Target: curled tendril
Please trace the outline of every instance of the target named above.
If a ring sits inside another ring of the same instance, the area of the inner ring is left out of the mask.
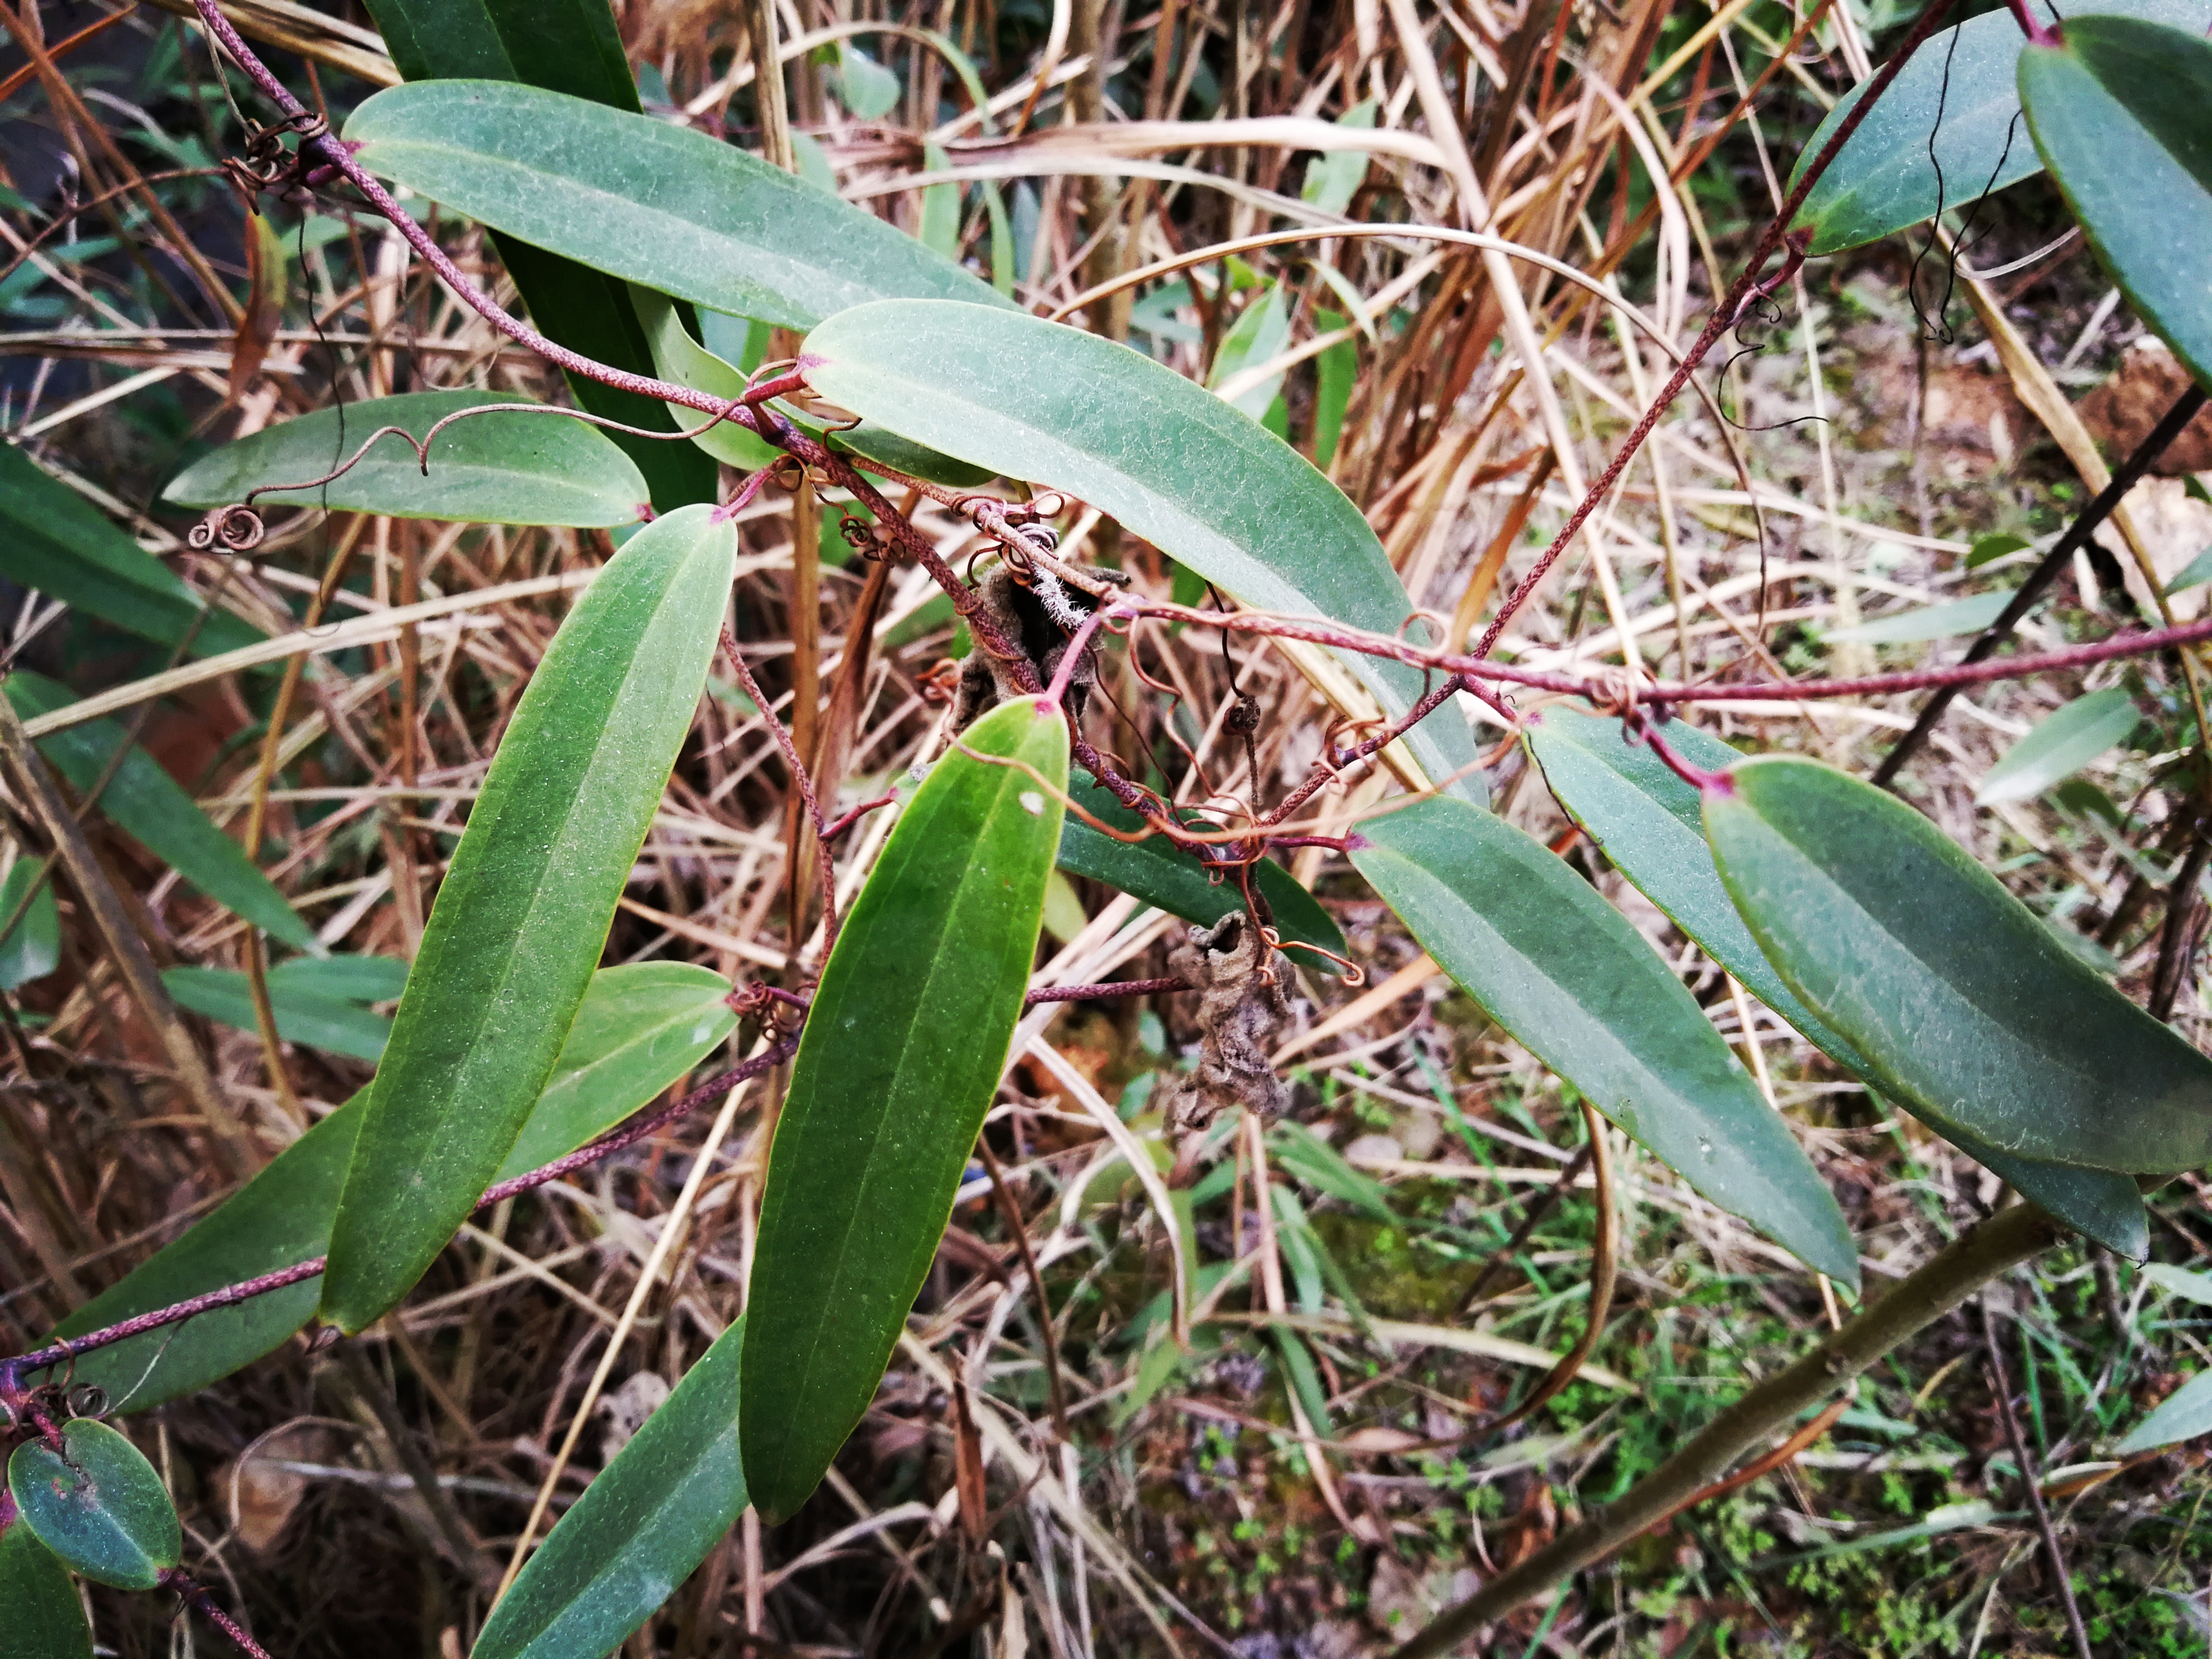
[[[219,550],[234,554],[246,554],[261,544],[266,536],[266,526],[260,514],[248,505],[235,504],[212,509],[187,533],[186,544],[194,550],[205,552]]]
[[[97,1419],[106,1415],[109,1407],[106,1390],[96,1384],[82,1383],[66,1390],[65,1403],[68,1415],[73,1418]]]
[[[244,155],[225,158],[221,165],[249,212],[254,211],[254,200],[262,192],[273,191],[287,202],[300,203],[308,199],[307,182],[317,165],[309,146],[329,134],[329,121],[317,111],[300,110],[267,126],[248,120],[249,135]],[[287,132],[298,135],[298,148],[288,153],[281,143]]]

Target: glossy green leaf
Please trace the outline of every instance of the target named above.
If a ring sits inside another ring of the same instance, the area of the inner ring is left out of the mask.
[[[1413,609],[1371,529],[1354,506],[1295,451],[1194,383],[1128,347],[1009,311],[937,301],[889,301],[848,310],[811,333],[805,343],[810,382],[834,401],[915,440],[998,473],[1068,490],[1253,606],[1395,634]],[[1484,790],[1466,721],[1449,705],[1413,730],[1405,740],[1433,781],[1478,799]],[[1395,718],[1421,696],[1423,676],[1405,665],[1352,655],[1344,660]]]
[[[9,1483],[19,1519],[68,1569],[94,1582],[127,1589],[153,1589],[163,1571],[176,1566],[181,1553],[181,1528],[174,1506],[153,1466],[121,1433],[93,1419],[76,1419],[63,1425],[64,1450],[58,1452],[40,1438],[17,1446],[9,1461]]]
[[[787,1518],[803,1503],[872,1399],[902,1326],[933,1261],[966,1164],[1005,1065],[1039,934],[1044,890],[1060,834],[1069,740],[1064,720],[1025,697],[1001,705],[969,727],[908,802],[841,933],[816,992],[770,1153],[747,1312],[756,1355],[742,1406],[744,1463],[756,1505],[769,1520]]]
[[[91,1632],[76,1589],[64,1565],[24,1523],[12,1518],[0,1525],[0,1629],[6,1630],[10,1659],[93,1659]]]
[[[340,954],[322,957],[297,957],[270,969],[268,977],[271,986],[283,986],[324,997],[364,1004],[396,1001],[402,995],[409,973],[409,964],[400,958],[372,955]]]
[[[143,638],[172,647],[184,639],[204,611],[201,601],[172,570],[109,521],[77,492],[51,477],[15,445],[0,443],[0,576]],[[209,612],[191,641],[191,655],[207,656],[252,644],[261,637],[252,627],[226,611]]]
[[[495,1179],[505,1181],[542,1166],[592,1139],[696,1067],[735,1027],[737,1017],[727,1003],[731,982],[708,969],[681,963],[643,963],[605,969],[597,973],[565,1040],[556,1070]],[[626,1103],[610,1118],[609,1103]]]
[[[848,307],[888,297],[957,298],[1000,308],[1006,304],[988,285],[880,220],[726,143],[696,131],[525,87],[486,81],[445,81],[389,88],[361,105],[344,127],[364,166],[495,228],[622,279],[715,309],[803,330]]]
[[[1645,745],[1625,743],[1619,721],[1553,706],[1528,719],[1528,742],[1554,795],[1617,868],[1707,955],[1845,1070],[1864,1079],[1873,1071],[1844,1037],[1828,1027],[1788,988],[1759,946],[1729,896],[1706,841],[1700,794]],[[2136,1260],[2148,1249],[2148,1219],[2135,1183],[2125,1176],[2032,1161],[2002,1153],[1952,1125],[1934,1126],[2032,1201],[2087,1236]],[[1718,773],[1741,757],[1737,751],[1696,727],[1674,720],[1661,729],[1661,738],[1692,766]]]
[[[637,91],[609,0],[365,0],[401,75],[409,82],[461,78],[518,82],[634,113],[641,109]],[[625,304],[620,284],[600,272],[495,232],[494,240],[536,326],[550,337],[598,362],[644,375],[653,370],[638,320]],[[717,472],[711,460],[686,446],[615,432],[609,435],[640,466],[659,511],[716,498]],[[677,431],[696,422],[672,423],[667,411],[648,398],[572,375],[568,383],[581,405],[594,414],[649,430]]]
[[[2141,721],[2132,698],[2125,690],[2115,687],[2077,698],[2038,724],[2010,748],[1987,773],[1975,799],[1978,805],[1988,805],[2030,799],[2066,778],[2129,737]]]
[[[2212,1433],[2212,1370],[2194,1376],[2114,1448],[2119,1455],[2126,1456]]]
[[[1442,968],[1503,1028],[1709,1200],[1765,1231],[1818,1270],[1849,1285],[1857,1284],[1856,1255],[1841,1212],[1785,1124],[1769,1107],[1679,980],[1638,932],[1564,862],[1524,832],[1464,803],[1434,797],[1366,823],[1352,860]]]
[[[100,811],[193,888],[288,945],[319,953],[324,948],[311,928],[237,842],[211,823],[185,790],[143,749],[131,746],[100,797]],[[88,793],[104,775],[116,750],[128,740],[125,728],[115,720],[96,720],[65,727],[38,741],[38,749],[75,791]],[[6,677],[5,694],[26,720],[66,707],[77,700],[65,687],[28,671],[18,670]]]
[[[596,427],[556,413],[505,412],[471,416],[446,428],[431,444],[426,474],[410,445],[394,434],[378,441],[348,472],[327,483],[261,495],[258,506],[326,507],[393,517],[508,524],[607,527],[635,522],[647,502],[647,485],[637,466]],[[420,441],[436,422],[463,409],[535,401],[516,393],[434,390],[327,408],[271,427],[213,451],[171,480],[163,499],[184,507],[210,507],[239,501],[257,487],[317,479],[339,465],[381,426],[399,426]]]
[[[1188,921],[1208,927],[1243,903],[1232,878],[1214,882],[1194,858],[1157,836],[1138,842],[1121,842],[1096,829],[1073,811],[1066,816],[1057,856],[1058,867],[1072,874],[1097,880]],[[1279,865],[1265,858],[1255,866],[1255,884],[1273,914],[1273,921],[1288,950],[1304,964],[1335,974],[1343,969],[1327,957],[1297,947],[1309,944],[1341,957],[1348,950],[1340,929],[1318,902]],[[1119,830],[1135,830],[1143,821],[1103,787],[1086,779],[1072,782],[1068,795],[1077,807]]]
[[[563,1156],[613,1128],[697,1063],[728,1030],[729,1010],[714,1014],[702,1006],[727,995],[728,982],[704,969],[683,964],[641,963],[602,969],[594,975],[551,1077],[497,1180],[507,1180]],[[76,1335],[327,1253],[333,1217],[363,1116],[366,1090],[320,1121],[214,1212],[61,1324],[58,1334]],[[102,1386],[115,1410],[140,1410],[197,1390],[271,1352],[302,1327],[317,1307],[320,1286],[311,1279],[83,1356],[76,1367],[77,1378]]]
[[[2118,993],[2051,936],[2045,925],[1918,812],[1891,795],[1812,761],[1767,756],[1736,764],[1725,787],[1706,792],[1704,820],[1724,883],[1758,943],[1790,989],[1862,1056],[1885,1093],[1908,1101],[1948,1133],[1954,1127],[1988,1146],[2028,1158],[2123,1172],[2179,1171],[2212,1158],[2212,1061]]]
[[[471,1650],[471,1659],[593,1659],[613,1651],[670,1597],[740,1516],[749,1498],[738,1449],[741,1354],[745,1322],[740,1319],[713,1343],[665,1401],[571,1506],[498,1603]]]
[[[2008,532],[2000,532],[1977,538],[1971,545],[1966,564],[1966,568],[1973,569],[1991,562],[2009,554],[2031,549],[2034,544],[2026,538]]]
[[[392,1020],[351,1002],[291,985],[270,975],[268,989],[277,1034],[283,1041],[372,1062],[380,1060],[390,1035]],[[230,970],[186,966],[163,970],[162,981],[179,1006],[241,1030],[258,1031],[247,975]]]
[[[2100,0],[2097,15],[2069,16],[2059,46],[2030,46],[2021,53],[2017,82],[2036,147],[2095,250],[2138,315],[2164,340],[2201,384],[2212,384],[2212,300],[2204,275],[2212,265],[2212,139],[2205,113],[2212,106],[2212,46],[2201,11],[2178,28]]]
[[[50,878],[40,883],[21,921],[0,940],[0,991],[12,991],[52,971],[58,965],[60,939],[58,911]],[[0,885],[0,926],[14,915],[40,872],[40,860],[20,855]]]
[[[1898,644],[1918,642],[1980,632],[1994,623],[2014,597],[2009,591],[1998,591],[1892,613],[1856,624],[1826,631],[1821,637],[1827,643]]]
[[[1807,197],[1792,227],[1813,231],[1809,253],[1826,255],[1887,236],[2032,175],[2044,166],[2026,131],[2014,122],[2021,106],[2014,77],[2026,41],[2018,22],[2001,8],[1932,36],[1922,45]],[[2201,30],[2212,22],[2209,0],[2097,0],[2097,9]],[[1800,151],[1792,187],[1863,94],[1863,85],[1845,95]]]
[[[374,1086],[333,1231],[321,1309],[329,1322],[356,1333],[401,1298],[465,1219],[510,1152],[552,1070],[600,954],[619,897],[695,714],[733,579],[735,529],[702,505],[664,516],[630,539],[599,576],[559,630],[510,720],[438,895]]]
[[[736,398],[745,390],[745,374],[694,340],[678,317],[676,306],[665,296],[633,285],[627,291],[651,343],[656,368],[663,378],[724,398]],[[833,433],[779,401],[774,407],[803,432],[854,457],[957,488],[972,489],[996,475],[927,449],[871,422]],[[720,459],[748,471],[771,465],[783,453],[734,422],[720,422],[697,434],[692,441]],[[667,405],[688,431],[702,424],[705,416],[679,404]]]

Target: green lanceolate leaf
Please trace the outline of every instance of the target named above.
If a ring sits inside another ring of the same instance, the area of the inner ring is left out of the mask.
[[[331,999],[362,1004],[396,1001],[403,994],[410,965],[400,958],[371,955],[341,954],[320,957],[300,957],[277,964],[268,971],[270,983]]]
[[[1872,1080],[1875,1072],[1845,1038],[1827,1026],[1790,990],[1763,953],[1729,896],[1705,838],[1700,794],[1645,745],[1625,743],[1619,721],[1554,707],[1529,718],[1527,741],[1556,798],[1625,876],[1721,967],[1849,1073]],[[1997,1151],[1953,1125],[1934,1126],[2035,1204],[2091,1237],[2136,1260],[2148,1249],[2148,1220],[2135,1183],[2125,1176],[2031,1161]],[[1674,720],[1661,729],[1661,738],[1692,766],[1718,773],[1741,757],[1736,750],[1695,727]]]
[[[2100,5],[2099,9],[2124,15],[2070,17],[2058,46],[2031,46],[2021,52],[2017,82],[2036,147],[2100,258],[2139,315],[2171,347],[2201,384],[2212,384],[2212,297],[2205,276],[2212,265],[2212,133],[2205,113],[2212,106],[2212,42],[2204,39],[2205,17],[2193,15],[2182,28],[2135,15],[2124,6]]]
[[[184,640],[205,608],[175,574],[109,521],[74,490],[46,474],[18,447],[0,443],[0,575],[144,639],[171,647]],[[260,637],[250,626],[224,611],[208,613],[192,638],[191,655],[206,656],[252,644]]]
[[[471,1651],[471,1659],[593,1659],[613,1651],[670,1596],[736,1521],[749,1500],[738,1448],[740,1363],[745,1322],[742,1319],[717,1339],[678,1386],[561,1519],[495,1608]]]
[[[1072,811],[1066,816],[1057,856],[1058,867],[1070,873],[1105,883],[1161,909],[1208,927],[1244,902],[1231,875],[1215,883],[1191,855],[1157,836],[1139,842],[1122,842],[1092,827]],[[1299,945],[1313,945],[1341,957],[1347,949],[1340,930],[1324,908],[1279,865],[1264,858],[1254,866],[1254,884],[1270,908],[1285,947],[1307,965],[1341,973],[1340,965]],[[1069,796],[1076,806],[1119,830],[1135,830],[1144,821],[1097,784],[1081,780],[1070,785]]]
[[[615,1127],[694,1066],[726,1036],[735,1017],[720,1002],[730,988],[718,975],[684,964],[641,963],[595,973],[554,1072],[497,1179],[507,1180],[566,1155]],[[71,1337],[324,1255],[364,1111],[365,1090],[315,1126],[214,1212],[61,1324],[56,1334]],[[197,1390],[270,1352],[302,1327],[316,1309],[320,1285],[310,1279],[85,1355],[76,1364],[76,1378],[104,1388],[114,1411],[137,1411]]]
[[[152,1465],[123,1435],[97,1420],[79,1418],[63,1425],[61,1452],[38,1438],[18,1446],[9,1461],[9,1483],[19,1519],[67,1568],[94,1582],[127,1589],[152,1589],[164,1570],[178,1565],[181,1550],[181,1528],[175,1509]]]
[[[91,1635],[81,1601],[65,1568],[27,1526],[13,1517],[0,1524],[0,1627],[6,1630],[10,1659],[93,1659]]]
[[[2031,799],[2066,778],[2132,734],[2141,719],[2127,690],[2116,687],[2079,697],[2042,721],[2009,749],[1990,770],[1976,796],[1977,804],[1986,805]]]
[[[1879,240],[2031,176],[2045,164],[2017,119],[2021,106],[2014,76],[2027,40],[2013,15],[2000,9],[1934,35],[1921,46],[1808,194],[1791,227],[1813,232],[1808,252],[1818,257]],[[2209,0],[2098,0],[2097,9],[2202,30],[2212,19]],[[1845,95],[1801,150],[1792,186],[1863,94],[1863,86]]]
[[[58,965],[60,939],[58,912],[51,880],[41,881],[20,922],[0,939],[0,991],[10,991],[52,972]],[[14,915],[40,872],[39,860],[19,855],[4,881],[0,881],[0,927]]]
[[[620,895],[696,710],[733,577],[734,528],[700,505],[662,517],[632,538],[603,571],[556,635],[509,724],[441,886],[371,1093],[331,1240],[323,1316],[348,1332],[358,1331],[402,1297],[465,1218],[507,1155],[551,1072],[590,980]]]
[[[754,1502],[766,1518],[781,1521],[800,1506],[868,1406],[941,1237],[964,1168],[1004,1066],[1040,931],[1045,888],[1060,830],[1069,739],[1062,718],[1024,697],[1000,706],[968,729],[908,803],[841,933],[816,992],[771,1152],[748,1304],[751,1364],[742,1411],[744,1462]]]
[[[277,1034],[283,1041],[372,1062],[380,1059],[388,1040],[392,1021],[356,1004],[285,983],[271,974],[267,987]],[[161,977],[173,999],[182,1007],[241,1030],[258,1030],[248,978],[243,972],[181,966],[163,971]]]
[[[1741,761],[1704,799],[1706,831],[1729,892],[1763,951],[1793,993],[1863,1056],[1869,1076],[1941,1127],[2021,1157],[2118,1171],[2180,1171],[2212,1158],[2212,1061],[2121,995],[2068,950],[1989,873],[1907,804],[1832,769],[1790,757]]]
[[[431,444],[426,472],[410,445],[394,434],[379,440],[348,472],[325,483],[263,495],[258,504],[328,507],[393,517],[494,523],[606,527],[635,522],[648,504],[647,482],[635,465],[600,429],[542,406],[544,414],[508,410],[471,416],[446,428]],[[211,507],[240,501],[254,488],[318,479],[349,457],[380,427],[399,426],[419,442],[436,422],[465,409],[535,402],[514,393],[434,390],[326,409],[269,428],[206,454],[166,486],[163,499],[183,507]]]
[[[1352,861],[1444,970],[1496,1021],[1620,1127],[1717,1206],[1750,1222],[1828,1276],[1856,1285],[1856,1253],[1839,1209],[1807,1158],[1677,978],[1636,930],[1559,859],[1525,833],[1463,803],[1433,798],[1365,823]]]
[[[2212,1371],[2204,1371],[2191,1378],[2121,1441],[2115,1450],[2124,1457],[2212,1433]]]
[[[521,82],[635,114],[641,109],[636,88],[609,0],[367,0],[401,76],[410,82],[464,78]],[[620,284],[601,273],[516,240],[494,235],[501,255],[537,327],[550,337],[598,362],[644,375],[653,370],[638,320],[624,302]],[[650,483],[659,511],[715,498],[716,470],[710,459],[686,446],[615,432],[612,441],[631,455]],[[581,405],[594,414],[650,430],[680,431],[664,409],[645,397],[573,375],[568,383]]]
[[[1914,643],[1979,632],[1994,623],[2011,601],[2013,593],[2002,590],[1891,613],[1863,623],[1828,631],[1821,637],[1828,643],[1896,644]]]
[[[532,88],[492,82],[453,81],[391,88],[366,101],[344,128],[365,167],[495,228],[619,278],[709,307],[801,330],[850,306],[892,296],[958,298],[1000,308],[1006,304],[988,285],[871,215],[707,135]]]
[[[643,963],[605,969],[597,973],[565,1040],[556,1070],[495,1180],[508,1180],[560,1158],[612,1127],[607,1103],[622,1101],[621,1116],[688,1073],[735,1028],[737,1016],[728,1005],[730,981],[704,967],[678,963]]]
[[[677,307],[665,296],[633,285],[627,291],[652,343],[656,368],[663,378],[727,399],[739,397],[745,389],[745,374],[722,358],[694,341],[678,316]],[[913,475],[966,489],[985,483],[994,475],[938,453],[870,422],[833,433],[778,401],[775,410],[809,435],[845,453]],[[726,420],[700,432],[692,441],[721,460],[750,471],[770,465],[783,453],[746,428]],[[670,404],[671,415],[682,417],[685,431],[697,428],[707,416],[685,406]]]
[[[289,946],[319,952],[325,948],[307,924],[238,844],[209,821],[186,791],[146,751],[131,746],[100,798],[100,811],[195,889]],[[88,792],[105,773],[116,750],[128,742],[125,730],[114,720],[99,720],[69,726],[38,741],[40,752],[77,792]],[[18,670],[6,677],[5,693],[25,720],[55,712],[77,700],[65,687],[28,671]]]
[[[884,302],[847,311],[807,336],[808,380],[835,402],[916,440],[999,474],[1068,490],[1252,606],[1395,634],[1413,608],[1370,526],[1344,495],[1289,447],[1203,389],[1137,351],[1075,330],[1001,309],[921,301]],[[1483,791],[1466,721],[1447,704],[1405,739],[1433,781],[1474,798]],[[1345,662],[1395,718],[1422,694],[1423,676],[1405,665],[1350,655]]]

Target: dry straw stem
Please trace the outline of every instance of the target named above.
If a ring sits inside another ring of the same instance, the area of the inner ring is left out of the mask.
[[[1984,1285],[2057,1242],[2066,1230],[2039,1210],[2018,1203],[1972,1229],[1788,1368],[1748,1391],[1623,1498],[1597,1511],[1446,1613],[1398,1649],[1392,1659],[1437,1659],[1491,1623],[1673,1515],[1697,1493],[1723,1477],[1735,1460],[1937,1319],[1957,1308]]]

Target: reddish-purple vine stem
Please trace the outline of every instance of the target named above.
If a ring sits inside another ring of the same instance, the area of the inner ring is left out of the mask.
[[[251,1659],[270,1659],[270,1656],[254,1641],[251,1636],[215,1602],[207,1589],[178,1568],[165,1571],[160,1577],[160,1586],[174,1591]]]
[[[1954,0],[1931,0],[1899,48],[1865,84],[1865,89],[1790,191],[1755,246],[1741,274],[1714,309],[1697,338],[1535,565],[1509,597],[1482,635],[1473,654],[1486,658],[1512,617],[1534,592],[1600,502],[1612,489],[1704,359],[1734,322],[1759,283],[1759,275],[1778,246],[1789,244],[1779,281],[1802,262],[1808,234],[1790,232],[1789,224],[1816,183],[1917,49],[1950,9]]]

